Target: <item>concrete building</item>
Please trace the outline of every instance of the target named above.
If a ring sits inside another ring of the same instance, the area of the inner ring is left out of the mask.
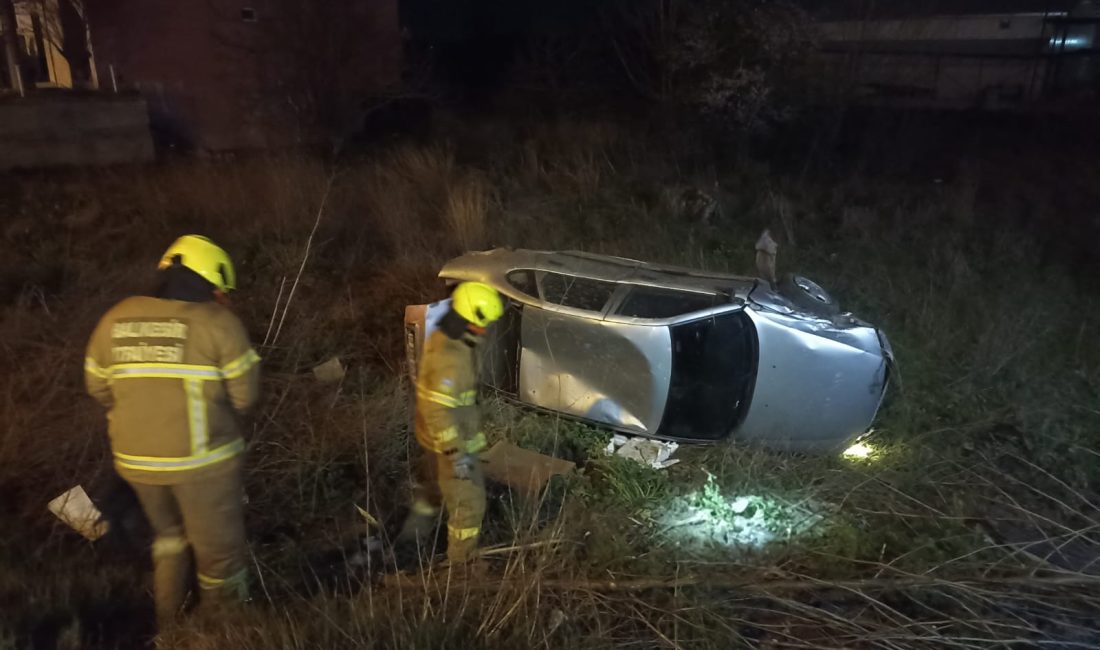
[[[400,30],[396,0],[246,0],[87,0],[97,66],[103,87],[139,91],[148,101],[152,126],[159,144],[186,149],[218,150],[284,146],[317,140],[321,133],[354,129],[361,101],[400,78]]]
[[[1090,0],[917,0],[913,2],[854,2],[837,4],[819,14],[821,49],[828,76],[847,82],[839,85],[852,93],[846,98],[860,103],[896,106],[939,108],[1017,109],[1084,95],[1095,95],[1100,89],[1099,4]]]

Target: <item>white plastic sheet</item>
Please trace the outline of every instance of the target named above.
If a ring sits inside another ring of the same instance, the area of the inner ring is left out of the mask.
[[[63,493],[49,502],[47,506],[50,512],[90,541],[94,541],[105,535],[109,529],[109,523],[102,519],[101,513],[84,490],[82,486],[78,485]]]
[[[679,447],[678,443],[654,440],[637,437],[630,437],[615,433],[605,450],[607,455],[617,455],[621,457],[630,459],[658,470],[665,469],[679,462],[679,459],[670,458]]]

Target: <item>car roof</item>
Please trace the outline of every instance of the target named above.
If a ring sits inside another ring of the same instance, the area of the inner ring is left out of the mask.
[[[656,264],[627,258],[576,251],[545,251],[499,248],[488,251],[468,253],[448,262],[439,273],[440,277],[461,280],[475,280],[486,281],[507,289],[506,275],[515,270],[529,270],[551,272],[612,282],[644,285],[746,298],[756,284],[755,279],[729,274],[698,270],[677,266]]]

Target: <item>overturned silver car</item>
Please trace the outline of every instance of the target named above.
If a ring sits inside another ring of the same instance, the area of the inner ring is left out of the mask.
[[[819,453],[839,451],[868,429],[883,399],[892,366],[892,353],[884,333],[838,309],[832,298],[816,284],[795,275],[780,283],[585,253],[498,249],[465,255],[448,262],[438,274],[450,283],[475,280],[495,286],[511,303],[504,317],[492,328],[484,352],[482,376],[486,386],[521,404],[565,415],[630,434],[684,441],[715,441],[730,438],[755,442],[774,449]],[[409,356],[414,357],[425,332],[431,328],[433,305],[407,308],[406,325]]]

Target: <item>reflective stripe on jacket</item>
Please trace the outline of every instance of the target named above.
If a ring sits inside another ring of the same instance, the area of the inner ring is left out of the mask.
[[[476,350],[464,341],[450,338],[440,330],[435,330],[425,344],[417,373],[416,402],[416,436],[420,445],[428,451],[445,454],[463,451],[474,453],[481,451],[487,444],[479,426],[479,414],[476,402],[477,390]]]
[[[85,378],[88,392],[108,408],[109,432],[116,465],[122,477],[141,483],[166,484],[193,479],[196,472],[242,453],[244,446],[236,416],[247,412],[258,398],[260,358],[250,345],[244,326],[230,310],[214,302],[198,303],[134,296],[119,303],[102,317],[89,342],[85,363]]]

